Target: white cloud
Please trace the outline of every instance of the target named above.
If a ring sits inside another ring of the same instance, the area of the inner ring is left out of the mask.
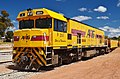
[[[17,21],[16,20],[12,20],[12,23],[17,23]]]
[[[99,6],[98,8],[94,9],[94,11],[101,12],[106,12],[107,10],[107,8],[103,6]]]
[[[79,21],[83,21],[92,19],[92,17],[88,16],[78,16],[71,18]]]
[[[119,28],[114,28],[109,26],[106,26],[98,28],[101,29],[107,33],[107,36],[112,37],[116,37],[120,36],[120,28],[118,27]]]
[[[117,7],[120,7],[120,0],[119,0],[117,4]]]
[[[82,12],[85,12],[86,11],[90,13],[93,12],[91,9],[88,9],[84,7],[77,9]]]
[[[102,16],[98,17],[95,18],[99,19],[102,19],[105,20],[110,18],[107,16]]]
[[[87,11],[87,8],[83,8],[85,7],[78,9],[78,10],[82,12]]]
[[[120,32],[120,28],[115,28],[108,26],[103,26],[105,27],[100,27],[100,29],[101,29],[108,32],[117,32],[115,33],[119,32],[118,33]]]
[[[17,26],[19,25],[18,21],[14,20],[12,20],[11,23],[13,23],[14,27],[15,28],[11,27],[13,28],[10,27],[10,30],[11,28],[13,32],[15,30],[19,28]]]
[[[119,37],[120,35],[120,33],[116,33],[112,32],[114,33],[110,32],[108,36],[109,37]]]
[[[8,31],[15,31],[16,29],[16,27],[7,27],[7,30],[6,28],[5,33]]]

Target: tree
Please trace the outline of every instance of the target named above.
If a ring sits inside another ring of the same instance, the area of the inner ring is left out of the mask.
[[[113,37],[109,39],[118,40],[118,38],[117,37]]]
[[[4,17],[8,17],[10,15],[6,12],[8,11],[2,10],[1,13],[3,16]]]
[[[0,35],[3,36],[4,36],[4,31],[5,27],[4,29],[5,25],[5,24],[1,22],[0,23]]]
[[[118,40],[120,40],[120,36],[119,35]]]
[[[13,27],[14,26],[10,19],[7,17],[9,17],[9,13],[7,11],[3,10],[1,11],[0,20],[0,35],[3,36],[4,36],[5,33],[4,33],[7,27]]]
[[[105,39],[108,39],[110,37],[106,36],[105,35]]]
[[[112,37],[113,40],[117,40],[117,37]]]
[[[11,39],[13,39],[13,31],[7,31],[6,36],[5,34],[6,42],[11,42]]]

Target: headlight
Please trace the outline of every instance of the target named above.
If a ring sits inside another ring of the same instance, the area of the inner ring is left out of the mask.
[[[34,14],[32,12],[28,12],[28,16],[32,16]]]
[[[16,50],[13,50],[13,54],[16,54],[17,53]]]
[[[43,55],[44,53],[41,51],[39,51],[39,54]]]
[[[46,36],[46,32],[44,32],[43,35]]]

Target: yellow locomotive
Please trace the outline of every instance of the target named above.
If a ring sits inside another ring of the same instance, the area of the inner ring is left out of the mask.
[[[22,68],[32,70],[30,69],[34,68],[38,71],[41,66],[60,65],[64,62],[67,63],[69,63],[74,60],[79,60],[83,57],[89,57],[100,54],[105,54],[103,53],[107,52],[108,45],[103,41],[105,41],[104,36],[104,31],[103,31],[99,29],[88,25],[66,17],[56,12],[43,8],[39,9],[28,9],[19,13],[17,19],[19,22],[19,30],[16,30],[14,33],[14,41],[13,56],[12,61]]]

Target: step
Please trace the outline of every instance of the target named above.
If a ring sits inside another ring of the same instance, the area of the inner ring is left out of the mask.
[[[12,50],[0,50],[0,53],[12,53],[14,51]]]
[[[46,60],[51,60],[53,58],[46,58]]]
[[[53,52],[47,52],[47,54],[51,54]]]
[[[45,66],[51,66],[53,64],[48,64]]]

